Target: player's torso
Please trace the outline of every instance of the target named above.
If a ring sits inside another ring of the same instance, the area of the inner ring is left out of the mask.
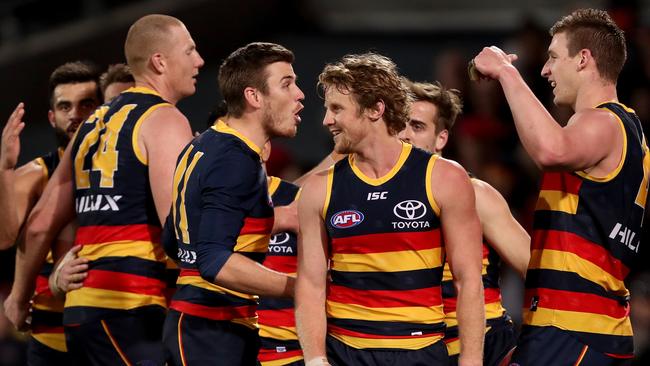
[[[341,161],[331,168],[328,177],[328,197],[325,204],[324,220],[330,243],[330,270],[331,280],[328,284],[327,307],[329,333],[346,344],[358,348],[393,348],[416,349],[429,345],[440,339],[443,319],[441,288],[442,268],[444,253],[437,206],[432,196],[430,178],[436,158],[405,143],[398,163],[385,177],[371,180],[358,170],[350,158]]]
[[[157,214],[149,182],[148,161],[138,142],[139,129],[146,117],[158,108],[171,106],[153,91],[145,88],[132,88],[123,93],[109,104],[101,106],[80,126],[73,144],[71,156],[74,168],[75,204],[79,226],[76,237],[76,243],[84,246],[78,255],[91,259],[88,275],[83,288],[69,293],[66,300],[65,323],[78,323],[104,314],[114,310],[130,310],[145,306],[165,306],[164,291],[165,254],[160,244],[161,227]]]
[[[554,326],[571,331],[587,344],[603,352],[629,355],[632,351],[632,331],[628,315],[627,290],[624,281],[638,257],[641,225],[647,193],[648,175],[650,171],[650,158],[639,120],[626,107],[616,103],[607,103],[605,106],[617,115],[625,138],[624,155],[618,168],[605,178],[594,178],[583,172],[548,172],[543,175],[535,216],[531,247],[531,259],[527,275],[524,323],[533,326]]]

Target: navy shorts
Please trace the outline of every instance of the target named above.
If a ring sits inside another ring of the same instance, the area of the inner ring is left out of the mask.
[[[517,346],[510,361],[510,366],[541,366],[545,365],[562,366],[626,366],[632,364],[632,358],[615,358],[598,351],[584,344],[568,332],[552,326],[542,327],[524,326]]]
[[[33,337],[30,337],[27,348],[27,366],[65,366],[72,365],[72,361],[67,352],[62,352],[47,346]]]
[[[219,365],[238,366],[253,366],[258,364],[257,357],[260,346],[260,341],[257,330],[251,329],[245,326],[227,321],[218,321],[190,315],[170,309],[165,320],[163,335],[163,341],[165,349],[165,356],[169,366]]]
[[[136,365],[145,366],[164,365],[162,341],[162,326],[165,315],[165,309],[158,306],[153,306],[122,313],[103,319],[86,323],[76,326],[66,326],[65,329],[68,352],[73,360],[72,365]]]
[[[505,315],[497,319],[491,319],[487,321],[490,328],[485,335],[484,346],[484,366],[499,366],[506,356],[515,348],[517,340],[514,326],[509,316]],[[454,366],[458,365],[459,354],[450,356],[450,366]]]
[[[357,349],[349,346],[330,336],[327,336],[326,344],[327,350],[327,358],[332,366],[340,366],[361,365],[370,366],[374,365],[381,366],[428,366],[432,365],[441,366],[447,366],[449,359],[446,347],[442,340],[422,349],[414,350],[372,349]]]

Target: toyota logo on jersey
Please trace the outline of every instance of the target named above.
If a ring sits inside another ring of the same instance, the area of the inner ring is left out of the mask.
[[[358,225],[364,220],[364,216],[361,212],[354,210],[346,210],[337,212],[333,215],[330,221],[331,225],[337,228],[341,229],[350,228]]]
[[[272,236],[270,240],[269,245],[279,245],[284,244],[288,242],[290,238],[289,234],[286,232],[282,232]]]
[[[394,206],[393,213],[398,217],[405,220],[414,220],[422,218],[426,214],[427,210],[425,205],[421,202],[416,200],[407,200],[401,202]]]

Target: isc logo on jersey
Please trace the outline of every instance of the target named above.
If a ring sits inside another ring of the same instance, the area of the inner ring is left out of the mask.
[[[358,225],[364,220],[364,216],[361,212],[354,210],[346,210],[337,212],[333,215],[330,221],[331,225],[336,228],[343,229],[350,228]]]
[[[411,229],[426,228],[430,227],[429,221],[419,220],[426,215],[427,209],[425,204],[417,200],[407,200],[400,202],[394,206],[393,211],[394,215],[405,221],[393,221],[392,225],[394,229]]]

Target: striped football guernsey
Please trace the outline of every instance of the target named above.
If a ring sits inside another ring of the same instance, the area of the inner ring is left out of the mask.
[[[267,298],[260,298],[258,310],[261,344],[258,359],[263,366],[276,366],[285,365],[303,359],[296,331],[293,299]],[[281,232],[272,236],[270,241],[267,255],[263,265],[270,269],[280,272],[295,275],[297,268],[297,235],[292,232]],[[299,190],[297,186],[276,177],[269,177],[269,191],[275,207],[290,205],[297,197]]]
[[[617,357],[631,357],[633,352],[632,328],[629,317],[629,293],[624,282],[638,256],[642,221],[648,189],[648,175],[650,171],[650,155],[640,122],[633,111],[618,103],[608,102],[597,107],[608,110],[616,116],[624,137],[623,154],[617,168],[604,178],[591,177],[587,172],[548,172],[543,175],[535,213],[531,249],[531,258],[527,274],[524,307],[524,325],[530,327],[553,326],[570,332],[582,342],[598,351]]]
[[[150,188],[147,158],[139,148],[137,136],[142,121],[158,108],[171,105],[151,89],[138,87],[126,90],[109,104],[101,106],[79,128],[73,143],[72,154],[75,184],[75,202],[79,227],[76,236],[76,244],[84,246],[78,254],[90,260],[88,275],[82,288],[69,292],[66,297],[63,324],[70,325],[99,320],[108,315],[150,306],[165,307],[165,254],[160,243],[161,227]]]
[[[174,175],[172,215],[173,225],[178,248],[181,272],[177,282],[177,289],[171,301],[170,308],[182,313],[214,320],[228,320],[253,329],[257,328],[257,296],[239,292],[214,284],[214,279],[231,254],[236,252],[262,264],[266,255],[273,225],[273,210],[268,191],[267,179],[260,161],[261,149],[236,130],[221,121],[197,137],[181,152]]]
[[[444,317],[441,290],[444,251],[440,226],[439,210],[431,191],[431,173],[438,157],[404,143],[397,163],[387,175],[376,179],[365,176],[356,166],[352,155],[331,167],[328,173],[327,192],[323,214],[330,245],[330,280],[327,285],[327,302],[328,334],[354,348],[422,349],[442,339],[444,328]]]
[[[31,325],[32,337],[41,343],[51,348],[61,352],[67,351],[63,329],[63,315],[64,299],[53,296],[49,288],[48,279],[53,270],[53,260],[52,253],[50,250],[36,281],[35,293],[32,302],[32,321]],[[58,165],[64,150],[58,147],[58,149],[34,160],[42,169],[44,182],[47,182]]]
[[[484,238],[482,249],[482,280],[484,288],[485,313],[486,321],[486,331],[497,322],[505,321],[503,317],[506,311],[501,302],[501,294],[499,286],[499,268],[500,258],[494,249],[490,247]],[[453,277],[447,261],[444,265],[442,288],[442,292],[445,316],[445,323],[447,327],[445,331],[445,342],[450,356],[460,354],[460,345],[458,329],[458,321],[456,313],[457,297],[456,290],[453,283]]]

